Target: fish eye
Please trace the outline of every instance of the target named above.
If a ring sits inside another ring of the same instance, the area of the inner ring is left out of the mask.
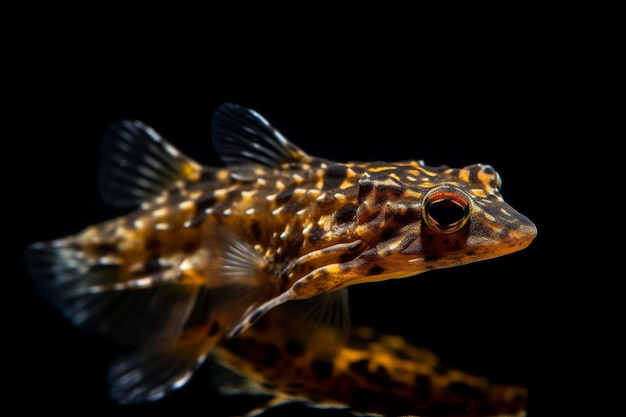
[[[441,233],[452,233],[457,231],[463,227],[469,218],[471,205],[469,196],[464,192],[450,185],[445,184],[434,188],[428,191],[424,196],[422,208],[423,219],[430,228]]]

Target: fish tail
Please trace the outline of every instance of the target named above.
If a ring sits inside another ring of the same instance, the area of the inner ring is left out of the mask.
[[[108,337],[132,349],[128,354],[117,359],[111,364],[108,374],[111,399],[120,404],[130,404],[156,400],[183,386],[202,363],[222,334],[223,317],[218,308],[217,296],[208,288],[167,279],[167,274],[174,271],[160,271],[150,276],[131,280],[122,280],[124,267],[114,264],[103,264],[91,256],[83,244],[81,234],[47,242],[38,242],[27,247],[24,252],[24,259],[34,286],[76,326]]]
[[[176,282],[176,268],[155,269],[149,273],[131,274],[123,261],[113,255],[113,245],[108,244],[106,239],[90,245],[86,243],[96,230],[89,228],[80,234],[46,242],[37,242],[25,248],[23,255],[26,269],[35,288],[71,322],[76,326],[94,333],[105,335],[122,344],[133,346],[144,346],[155,343],[171,343],[178,339],[193,308],[200,289],[199,285],[183,284]]]
[[[34,285],[45,297],[59,308],[67,316],[73,316],[71,306],[71,299],[80,294],[86,292],[91,285],[95,285],[100,282],[98,273],[89,273],[94,270],[94,262],[84,255],[80,247],[70,237],[51,241],[33,243],[26,248],[23,254],[25,267]]]

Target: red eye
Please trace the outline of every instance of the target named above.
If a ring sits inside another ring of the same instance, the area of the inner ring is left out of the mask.
[[[464,192],[452,185],[446,184],[431,189],[424,197],[422,211],[424,220],[429,227],[434,230],[441,233],[452,233],[462,228],[469,218],[471,205],[469,196]]]

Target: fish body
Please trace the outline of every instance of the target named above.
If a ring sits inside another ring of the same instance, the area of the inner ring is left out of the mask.
[[[507,204],[499,194],[500,178],[492,166],[477,164],[461,168],[429,167],[421,161],[341,163],[309,155],[289,141],[257,112],[234,104],[225,104],[215,112],[212,129],[213,141],[227,167],[206,167],[183,154],[145,123],[127,120],[117,123],[104,135],[99,186],[104,200],[116,207],[132,209],[129,214],[97,224],[64,238],[32,244],[25,251],[26,264],[37,288],[75,325],[107,336],[136,350],[115,362],[110,368],[111,397],[122,404],[158,399],[185,383],[209,354],[260,332],[252,332],[256,322],[276,309],[275,317],[295,309],[300,325],[289,325],[284,332],[329,362],[346,349],[350,336],[346,291],[351,285],[413,276],[432,269],[452,267],[506,255],[527,247],[537,234],[532,222]]]

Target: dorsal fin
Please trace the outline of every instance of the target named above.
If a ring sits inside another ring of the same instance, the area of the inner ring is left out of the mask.
[[[215,146],[219,153],[223,162],[229,166],[233,166],[252,163],[274,168],[286,163],[294,162],[303,163],[308,163],[313,160],[310,156],[289,141],[261,115],[251,109],[230,103],[225,103],[218,108],[213,117],[212,124],[212,138]]]
[[[104,201],[117,208],[127,208],[136,206],[143,202],[151,200],[176,186],[178,182],[193,182],[199,180],[202,166],[180,152],[165,139],[150,127],[139,121],[133,120],[122,120],[112,125],[105,133],[103,137],[99,178],[100,193]]]

